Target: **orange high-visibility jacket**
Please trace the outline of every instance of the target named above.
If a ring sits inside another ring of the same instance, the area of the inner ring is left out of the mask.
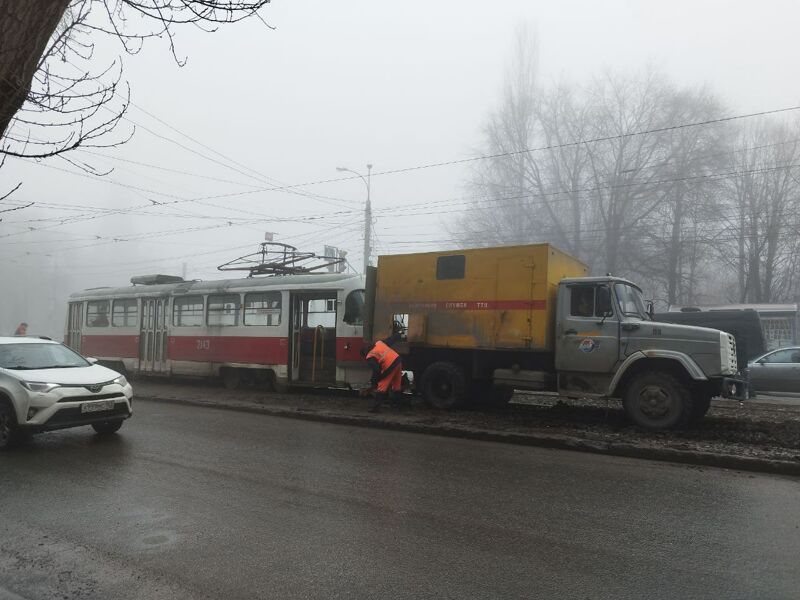
[[[365,357],[367,361],[378,368],[373,370],[372,384],[374,385],[385,376],[399,363],[400,359],[399,354],[383,341],[379,339],[373,346]]]

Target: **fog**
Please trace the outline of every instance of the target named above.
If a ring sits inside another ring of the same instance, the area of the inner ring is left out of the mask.
[[[187,65],[178,68],[164,40],[150,40],[139,55],[122,57],[133,103],[119,129],[120,139],[135,129],[132,139],[120,147],[76,150],[67,159],[55,157],[38,161],[9,158],[0,171],[0,194],[22,181],[22,185],[1,207],[34,206],[0,215],[1,278],[0,331],[11,332],[21,320],[29,323],[31,332],[62,337],[67,294],[88,287],[125,285],[132,275],[158,272],[204,279],[221,278],[217,265],[256,249],[267,233],[300,249],[321,252],[326,243],[346,250],[354,269],[362,269],[364,183],[335,169],[341,165],[366,174],[366,164],[372,164],[371,193],[374,215],[374,255],[453,247],[452,225],[456,216],[469,215],[470,185],[479,161],[457,162],[484,153],[484,131],[491,113],[498,108],[515,35],[521,26],[534,33],[538,50],[537,78],[543,84],[566,80],[580,85],[609,72],[629,74],[653,68],[680,87],[709,89],[719,101],[720,117],[800,105],[800,80],[794,76],[798,45],[795,27],[800,10],[794,2],[624,2],[501,0],[492,3],[455,1],[409,2],[398,5],[360,0],[345,3],[276,0],[261,13],[273,30],[257,19],[223,27],[212,35],[191,27],[176,30],[176,53]],[[117,46],[101,43],[92,61],[108,64],[120,54]],[[95,176],[79,168],[82,163],[108,175]]]

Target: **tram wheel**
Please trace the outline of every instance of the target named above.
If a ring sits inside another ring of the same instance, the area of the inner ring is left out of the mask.
[[[241,386],[242,378],[239,369],[231,368],[224,368],[221,372],[221,378],[224,389],[235,390]]]

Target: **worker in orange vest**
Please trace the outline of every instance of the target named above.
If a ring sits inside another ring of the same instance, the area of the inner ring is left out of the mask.
[[[388,396],[393,403],[400,403],[402,391],[402,361],[400,356],[391,346],[401,339],[401,333],[395,325],[395,332],[389,337],[364,346],[361,350],[361,355],[372,368],[371,384],[374,391],[375,401],[369,412],[377,412]]]

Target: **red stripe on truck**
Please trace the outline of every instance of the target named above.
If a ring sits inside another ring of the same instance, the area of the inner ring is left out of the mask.
[[[410,303],[408,306],[411,311],[470,310],[546,310],[546,300],[487,300],[485,301],[450,301],[422,302]]]

